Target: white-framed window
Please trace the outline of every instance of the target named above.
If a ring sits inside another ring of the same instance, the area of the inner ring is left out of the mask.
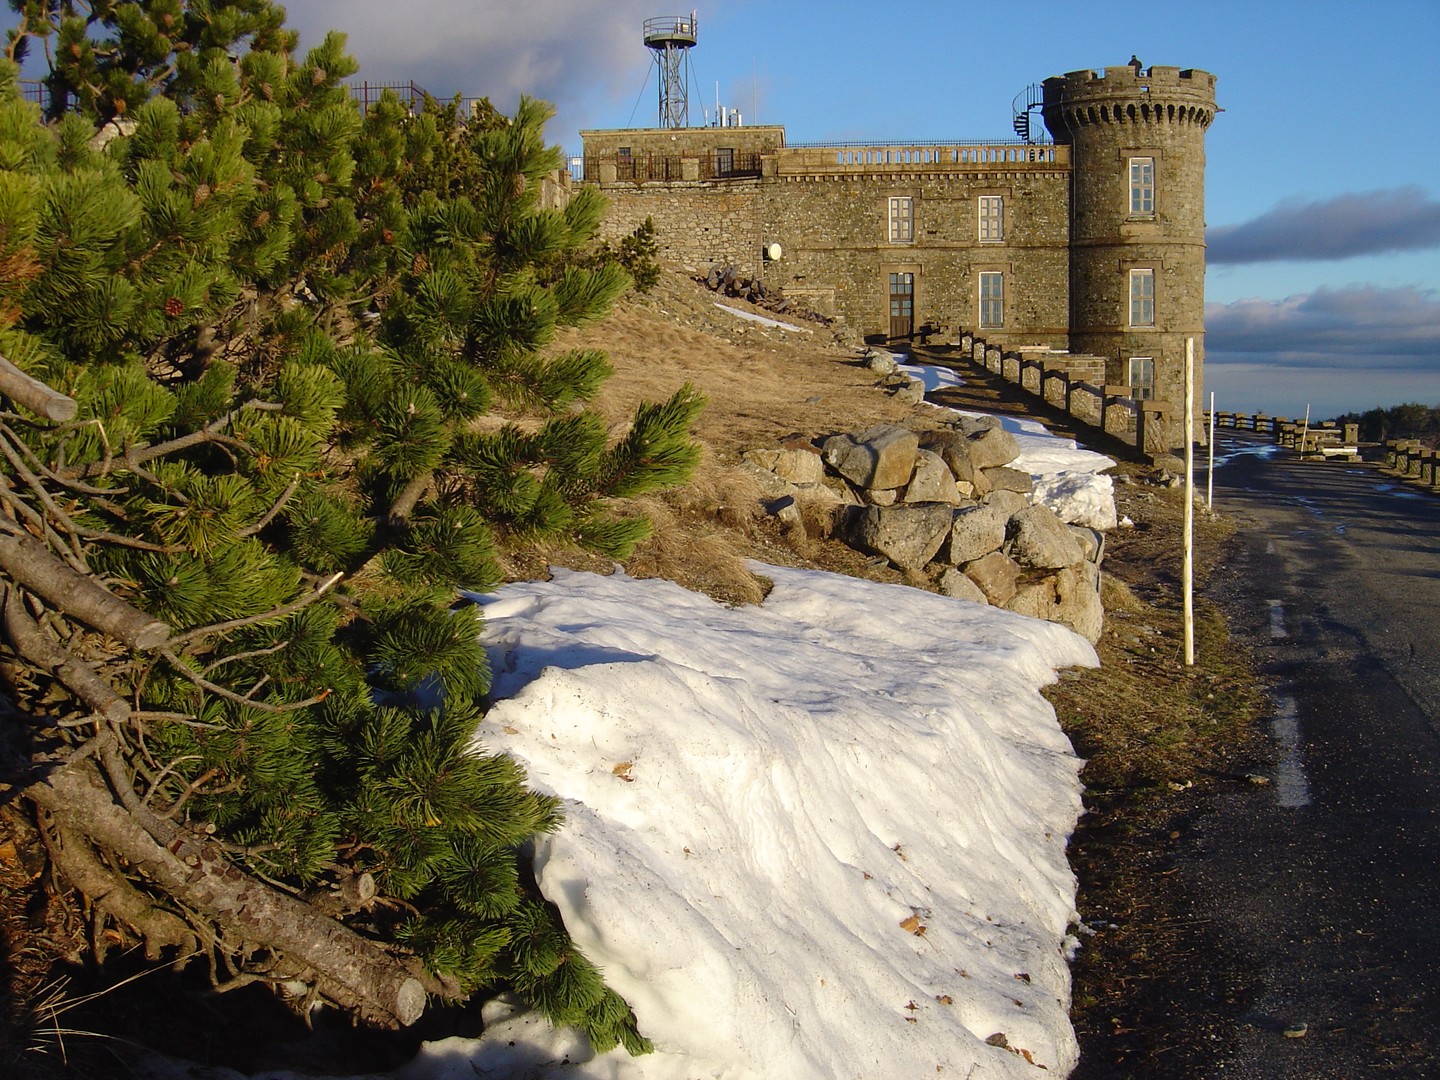
[[[911,243],[914,239],[914,197],[888,197],[888,234],[890,243]]]
[[[978,241],[983,242],[999,242],[1004,240],[1004,214],[1003,197],[999,195],[983,195],[979,197],[978,214]]]
[[[1155,213],[1155,162],[1153,157],[1135,157],[1129,159],[1129,216],[1134,217],[1153,217]]]
[[[979,277],[979,325],[983,328],[996,328],[1004,325],[1004,274],[1000,272],[980,272]]]
[[[1152,357],[1130,357],[1128,364],[1128,383],[1131,388],[1132,397],[1137,400],[1148,400],[1154,397],[1154,362]]]
[[[1131,327],[1155,327],[1155,281],[1153,269],[1130,269],[1129,276],[1129,323]]]

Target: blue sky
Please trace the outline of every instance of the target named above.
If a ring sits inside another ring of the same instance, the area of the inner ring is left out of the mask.
[[[644,18],[698,11],[699,44],[691,53],[691,123],[702,123],[717,95],[749,122],[784,124],[789,141],[1004,138],[1010,134],[1010,100],[1029,84],[1071,70],[1122,64],[1134,53],[1145,63],[1201,68],[1217,74],[1220,113],[1207,136],[1207,217],[1210,227],[1206,382],[1222,407],[1298,415],[1308,402],[1317,416],[1414,400],[1440,405],[1440,127],[1432,107],[1440,68],[1440,0],[1382,0],[1362,5],[1324,0],[1211,0],[1207,3],[1036,0],[1021,6],[908,0],[880,3],[845,0],[690,0],[673,8],[647,0],[405,0],[295,0],[286,7],[306,46],[330,28],[346,31],[364,79],[413,80],[436,94],[487,95],[507,109],[523,91],[555,103],[551,140],[576,150],[581,128],[654,125],[657,96],[654,65],[640,35]]]

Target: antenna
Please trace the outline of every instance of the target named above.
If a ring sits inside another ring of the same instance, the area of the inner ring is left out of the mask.
[[[654,52],[659,76],[658,83],[659,99],[658,126],[662,128],[683,128],[688,126],[688,87],[683,68],[689,51],[697,42],[696,32],[697,28],[696,13],[692,11],[689,16],[667,16],[648,19],[643,24],[644,44]]]

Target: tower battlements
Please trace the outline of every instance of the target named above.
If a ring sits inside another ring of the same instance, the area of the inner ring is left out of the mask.
[[[1043,84],[1043,116],[1058,141],[1065,141],[1069,132],[1082,125],[1138,123],[1196,124],[1207,128],[1215,116],[1215,76],[1203,70],[1156,66],[1147,69],[1125,65],[1096,71],[1085,69],[1046,79]]]
[[[1099,75],[1094,69],[1081,69],[1045,80],[1046,84],[1054,83],[1063,85],[1070,92],[1080,92],[1090,87],[1102,92],[1106,90],[1132,94],[1137,86],[1149,86],[1159,89],[1189,89],[1213,98],[1216,76],[1200,69],[1184,69],[1157,65],[1138,69],[1130,64],[1100,69]]]

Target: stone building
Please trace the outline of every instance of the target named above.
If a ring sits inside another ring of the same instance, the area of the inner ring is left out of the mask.
[[[1106,383],[1132,386],[1136,397],[1182,402],[1184,339],[1196,341],[1197,374],[1203,361],[1205,131],[1215,115],[1214,76],[1203,71],[1136,64],[1045,79],[1038,105],[1054,142],[788,145],[780,126],[627,129],[583,131],[583,183],[599,185],[611,202],[606,231],[617,238],[652,217],[663,256],[697,268],[731,264],[821,312],[840,317],[873,342],[971,334],[1005,350],[1037,347],[1104,358]]]

